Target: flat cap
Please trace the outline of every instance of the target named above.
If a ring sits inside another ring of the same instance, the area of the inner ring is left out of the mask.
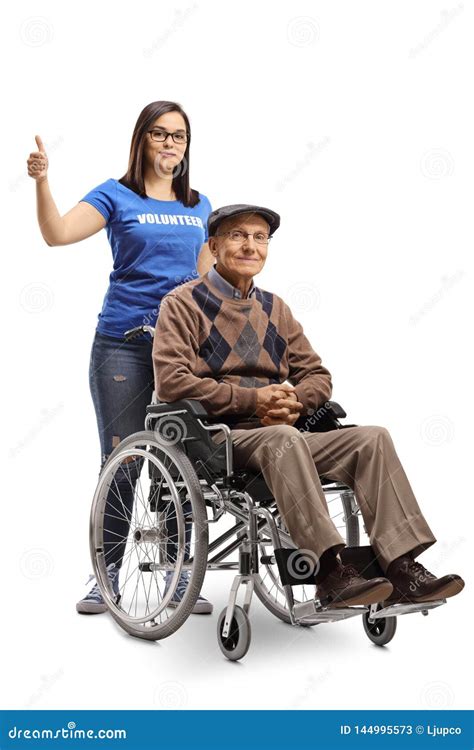
[[[279,214],[267,208],[259,206],[247,204],[233,204],[216,209],[209,215],[208,222],[208,230],[209,236],[214,236],[220,223],[225,219],[242,214],[253,213],[261,216],[269,223],[271,236],[278,228],[280,224],[280,218]]]

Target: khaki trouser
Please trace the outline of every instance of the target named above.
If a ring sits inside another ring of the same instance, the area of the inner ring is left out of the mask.
[[[294,543],[301,549],[310,550],[319,558],[326,549],[336,546],[339,551],[345,543],[330,517],[319,475],[344,483],[354,490],[371,544],[384,571],[393,559],[410,551],[416,556],[433,544],[436,540],[420,509],[387,429],[377,426],[355,426],[322,433],[305,432],[287,424],[256,428],[231,430],[234,449],[234,466],[262,472]],[[223,436],[221,432],[213,439],[221,443]]]

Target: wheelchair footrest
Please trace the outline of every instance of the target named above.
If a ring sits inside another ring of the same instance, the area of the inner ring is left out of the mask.
[[[307,600],[309,601],[294,604],[293,611],[296,620],[298,621],[306,617],[311,617],[315,615],[317,611],[316,604],[314,600]]]
[[[375,613],[370,615],[369,619],[372,621],[379,619],[417,612],[422,612],[422,614],[428,614],[428,610],[438,607],[446,603],[446,599],[442,599],[429,602],[409,603],[395,603],[376,611]]]
[[[341,607],[337,608],[321,607],[316,600],[311,600],[294,604],[293,613],[296,623],[304,624],[304,621],[314,623],[330,622],[345,619],[362,614],[368,611],[368,607],[364,606]]]

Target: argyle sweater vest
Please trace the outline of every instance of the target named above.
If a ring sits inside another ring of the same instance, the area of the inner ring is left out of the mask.
[[[288,305],[277,295],[257,287],[255,296],[249,299],[228,298],[212,285],[206,275],[179,286],[163,297],[157,322],[153,346],[153,361],[156,393],[160,401],[171,402],[183,399],[200,400],[210,416],[234,415],[253,416],[256,408],[256,389],[270,384],[288,382],[294,386],[298,400],[304,404],[302,415],[311,414],[332,395],[331,376],[308,341],[299,322],[295,320]],[[250,424],[244,420],[233,427],[258,427],[260,422]]]

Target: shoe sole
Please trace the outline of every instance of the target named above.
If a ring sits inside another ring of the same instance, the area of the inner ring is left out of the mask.
[[[76,606],[76,611],[80,614],[99,614],[103,613],[107,611],[107,607],[104,603],[103,605],[97,604],[92,604],[94,603],[88,604],[86,603],[82,604],[78,603]]]
[[[326,603],[320,602],[325,606],[332,608],[338,608],[355,605],[367,605],[380,602],[386,600],[387,596],[393,591],[392,585],[388,582],[382,583],[364,592],[350,598],[334,600]]]
[[[191,612],[191,614],[211,614],[213,610],[213,605],[196,603]],[[179,606],[179,603],[174,603],[171,600],[167,606],[175,608]]]
[[[386,599],[385,604],[404,603],[416,604],[419,603],[426,603],[452,597],[460,593],[463,589],[465,584],[464,581],[459,580],[455,580],[448,583],[436,592],[422,597],[411,597],[402,594]]]

